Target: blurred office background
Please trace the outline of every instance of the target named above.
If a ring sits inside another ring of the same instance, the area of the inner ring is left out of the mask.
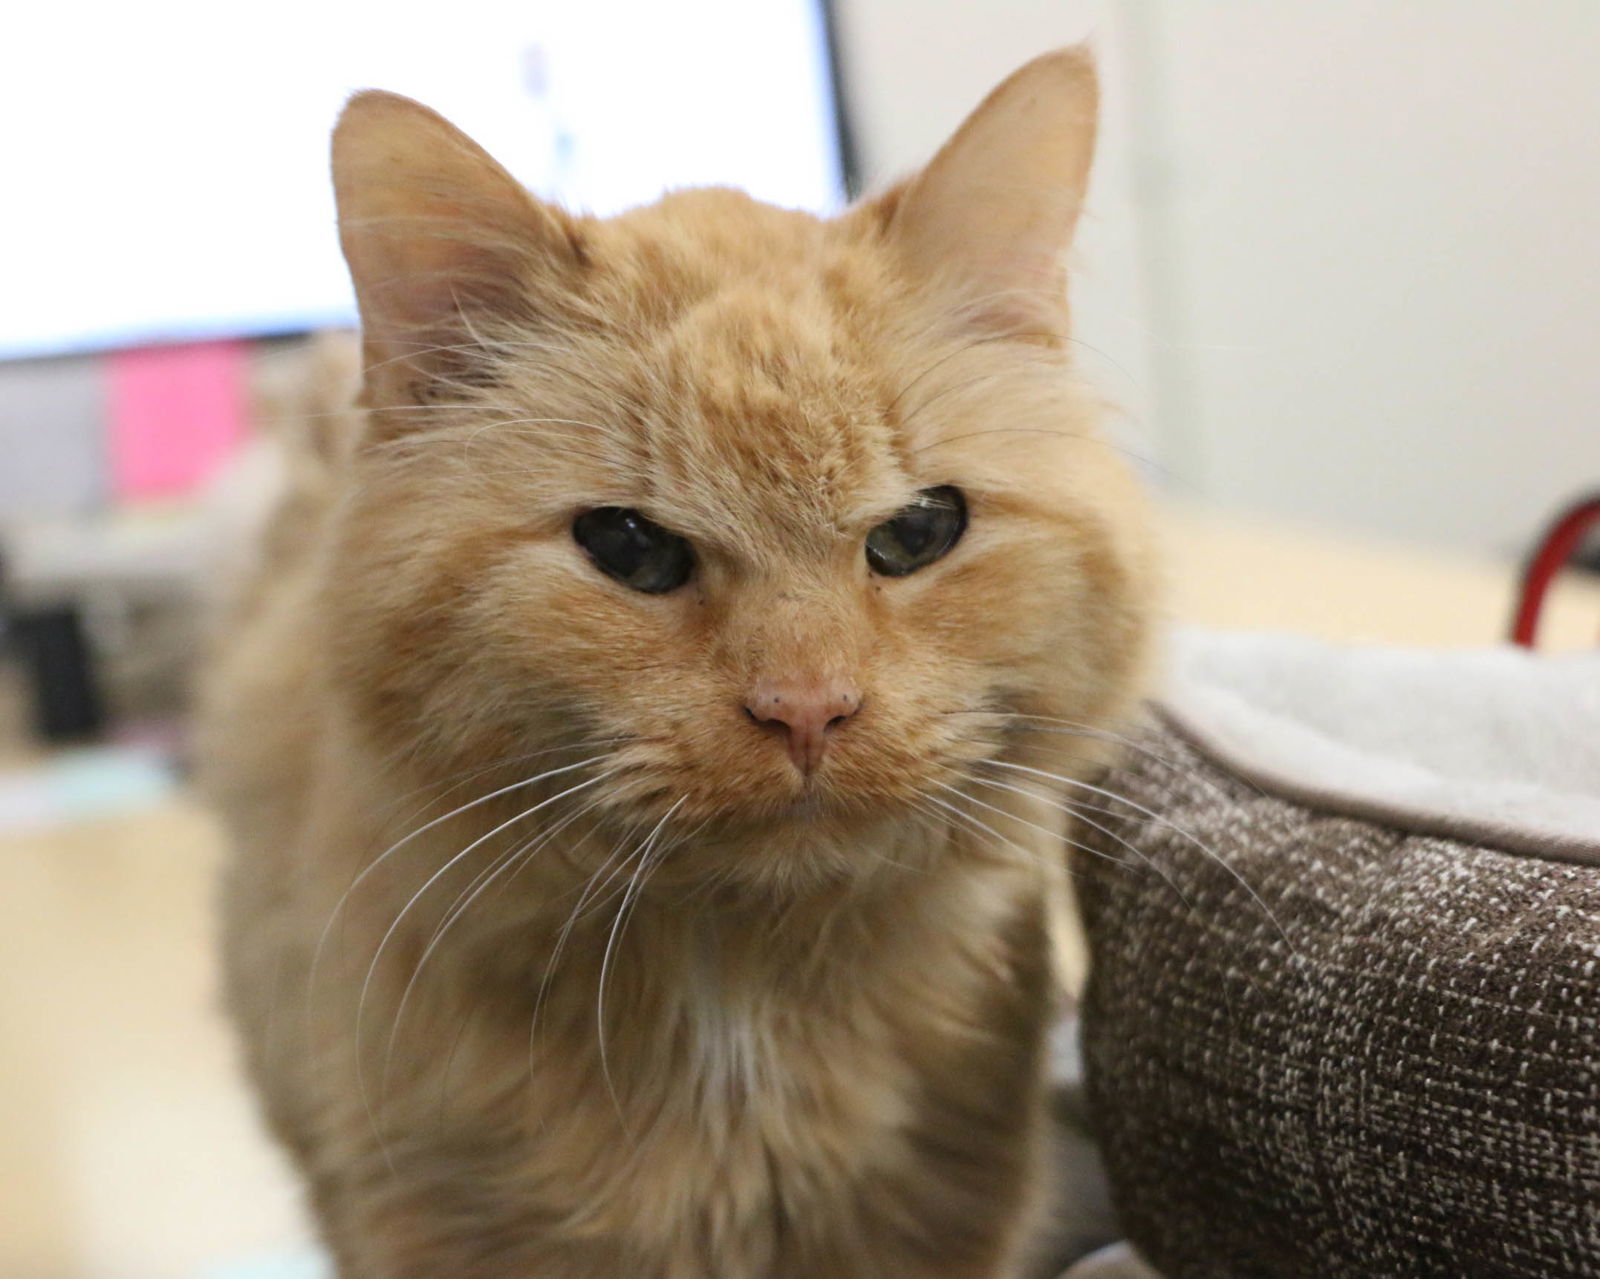
[[[39,19],[38,77],[16,76],[4,92],[24,169],[1,254],[0,541],[13,591],[35,599],[81,597],[101,648],[129,640],[140,606],[182,591],[205,546],[184,506],[245,436],[263,336],[345,320],[349,304],[332,230],[322,145],[329,120],[350,85],[377,82],[427,98],[501,154],[533,187],[604,212],[645,198],[666,183],[730,180],[783,203],[836,208],[847,162],[869,190],[918,165],[991,85],[1037,51],[1088,35],[1101,51],[1108,93],[1103,153],[1076,266],[1082,363],[1124,410],[1123,434],[1159,486],[1178,497],[1351,533],[1487,555],[1518,556],[1554,506],[1600,475],[1600,252],[1599,80],[1600,8],[1583,0],[1312,4],[1275,0],[837,0],[831,52],[823,12],[813,0],[696,0],[678,5],[469,3],[444,29],[374,21],[374,6],[290,4],[247,38],[184,0],[106,11],[109,27],[91,49],[75,35],[76,16]],[[158,645],[130,673],[135,684],[160,678]],[[150,344],[170,337],[214,339],[195,349]]]
[[[1101,50],[1110,96],[1091,224],[1079,250],[1080,337],[1103,353],[1097,372],[1137,417],[1174,486],[1208,501],[1362,534],[1499,554],[1519,553],[1552,504],[1600,473],[1600,257],[1594,229],[1600,216],[1600,7],[1581,0],[1423,0],[1397,5],[1374,0],[1107,0],[1097,3],[1050,0],[844,0],[840,14],[864,166],[874,177],[914,165],[998,75],[1041,48],[1087,31]]]
[[[218,520],[243,499],[218,479],[290,398],[304,331],[349,320],[325,176],[326,135],[343,94],[365,83],[406,91],[440,107],[540,191],[605,211],[691,181],[732,181],[785,204],[837,208],[852,175],[872,189],[917,166],[1001,77],[1042,50],[1089,36],[1100,50],[1107,92],[1102,154],[1075,267],[1083,367],[1122,408],[1119,437],[1185,517],[1173,529],[1179,614],[1223,625],[1281,625],[1390,642],[1491,643],[1499,639],[1517,562],[1550,514],[1600,480],[1600,6],[1588,0],[1342,0],[835,0],[830,17],[818,0],[466,0],[448,8],[293,0],[249,15],[180,0],[36,12],[12,34],[18,70],[0,86],[12,180],[0,227],[0,936],[0,1273],[31,1279],[239,1278],[296,1275],[294,1195],[252,1124],[210,996],[208,896],[216,833],[181,787],[181,714],[194,669],[202,579],[212,570]]]

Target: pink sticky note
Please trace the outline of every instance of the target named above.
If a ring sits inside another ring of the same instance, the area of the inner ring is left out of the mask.
[[[241,341],[218,341],[130,349],[109,354],[106,367],[112,493],[124,500],[178,495],[191,491],[212,474],[240,443],[246,430],[246,344]]]

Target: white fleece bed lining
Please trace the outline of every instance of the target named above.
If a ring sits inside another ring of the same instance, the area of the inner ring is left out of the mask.
[[[1341,648],[1297,637],[1183,631],[1175,638],[1169,683],[1157,707],[1197,747],[1254,785],[1317,810],[1535,857],[1600,864],[1600,653],[1547,658],[1513,649],[1431,653],[1371,648]]]

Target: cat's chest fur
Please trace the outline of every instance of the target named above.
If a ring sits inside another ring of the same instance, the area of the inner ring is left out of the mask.
[[[893,1162],[910,1109],[905,1034],[886,1014],[877,991],[837,991],[826,1005],[796,990],[761,988],[755,974],[733,974],[709,945],[677,955],[672,972],[613,980],[607,997],[638,1021],[600,1053],[593,1004],[575,1015],[539,1056],[531,1088],[570,1094],[570,1105],[555,1128],[541,1105],[541,1133],[531,1137],[526,1156],[530,1170],[556,1164],[584,1170],[571,1202],[576,1217],[607,1231],[670,1235],[682,1229],[688,1188],[698,1187],[691,1211],[734,1231],[767,1221],[779,1198],[815,1210],[825,1191]],[[660,950],[628,957],[661,967]]]
[[[917,888],[892,929],[874,928],[871,913],[833,920],[837,934],[801,947],[795,934],[723,928],[714,917],[643,911],[598,969],[591,953],[550,983],[531,1034],[527,1010],[512,1005],[477,1015],[458,1046],[453,1076],[472,1085],[450,1087],[448,1112],[438,1109],[439,1080],[418,1074],[414,1104],[431,1107],[443,1149],[476,1152],[473,1180],[503,1193],[474,1207],[479,1222],[509,1238],[538,1236],[542,1247],[667,1259],[662,1275],[700,1275],[713,1255],[729,1274],[782,1275],[784,1254],[822,1274],[819,1250],[877,1233],[922,1181],[934,1197],[961,1197],[940,1158],[962,1160],[964,1152],[929,1153],[970,1089],[1018,1123],[1030,1104],[1028,1088],[995,1090],[994,1062],[1027,1075],[1043,987],[1024,1008],[1017,973],[1043,938],[1029,929],[1030,895],[1016,874]],[[998,1112],[993,1138],[1012,1140],[1025,1160],[1027,1138]],[[945,913],[959,895],[968,926],[952,929]]]

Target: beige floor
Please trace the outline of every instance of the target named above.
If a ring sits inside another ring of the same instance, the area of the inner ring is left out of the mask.
[[[231,1048],[215,1009],[210,951],[209,888],[219,852],[214,828],[189,799],[181,797],[131,816],[0,838],[0,1279],[220,1279],[228,1262],[291,1249],[304,1240],[290,1183],[263,1139],[233,1071]],[[1176,523],[1172,539],[1174,607],[1181,618],[1214,626],[1293,629],[1333,637],[1446,647],[1497,642],[1510,607],[1510,573],[1504,566],[1436,557],[1189,514]],[[1550,647],[1591,645],[1600,631],[1600,589],[1570,585],[1551,602]],[[0,733],[0,763],[23,757]]]

